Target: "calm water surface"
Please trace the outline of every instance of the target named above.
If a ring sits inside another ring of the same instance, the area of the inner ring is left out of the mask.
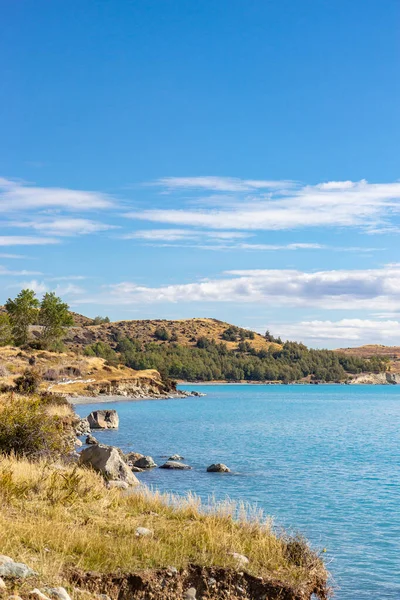
[[[160,465],[163,456],[179,452],[194,471],[178,472],[156,469],[138,475],[142,481],[161,490],[183,494],[191,490],[205,499],[212,493],[218,498],[230,497],[256,503],[280,525],[303,533],[319,548],[326,548],[338,600],[367,600],[400,599],[400,386],[260,386],[230,385],[195,386],[196,390],[207,393],[207,397],[158,401],[126,402],[77,406],[77,412],[83,417],[96,408],[116,408],[120,417],[120,430],[95,433],[100,442],[151,455]],[[224,462],[236,473],[232,476],[205,473],[205,468],[213,462]],[[194,389],[193,385],[182,388]]]

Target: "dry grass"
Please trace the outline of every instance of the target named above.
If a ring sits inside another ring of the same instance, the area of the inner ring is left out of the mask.
[[[10,457],[0,459],[0,498],[2,509],[0,516],[0,542],[1,552],[29,565],[37,571],[42,582],[63,583],[62,573],[69,566],[108,573],[114,571],[131,572],[141,569],[173,565],[180,568],[192,563],[210,566],[239,567],[231,552],[244,553],[250,560],[247,570],[253,574],[265,577],[273,577],[290,584],[301,585],[318,573],[323,579],[326,571],[318,556],[306,549],[294,559],[286,541],[273,532],[270,521],[264,519],[258,512],[252,513],[243,505],[226,504],[209,506],[205,511],[198,499],[192,496],[182,499],[160,495],[141,488],[126,496],[117,490],[107,490],[101,478],[92,471],[41,462],[34,463]],[[155,534],[151,537],[136,537],[135,533],[138,526],[150,528]]]

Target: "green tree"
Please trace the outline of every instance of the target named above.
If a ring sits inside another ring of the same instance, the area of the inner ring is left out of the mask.
[[[0,314],[0,346],[4,346],[9,345],[12,341],[12,329],[10,320],[8,314]]]
[[[29,326],[35,323],[37,319],[39,304],[39,302],[33,290],[23,289],[14,300],[8,299],[5,305],[10,321],[12,330],[12,333],[15,344],[19,346],[27,343],[29,336]]]
[[[54,292],[44,294],[40,305],[39,318],[39,324],[43,327],[40,338],[42,346],[48,349],[56,348],[59,344],[66,332],[66,327],[73,325],[73,318],[69,311],[69,306],[56,296]]]

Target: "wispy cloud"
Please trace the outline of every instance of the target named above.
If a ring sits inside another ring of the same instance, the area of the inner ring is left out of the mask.
[[[0,236],[0,246],[25,246],[48,245],[55,244],[59,243],[59,240],[54,238],[48,237],[21,236]]]
[[[250,234],[240,232],[220,231],[199,231],[187,229],[150,229],[148,230],[140,230],[121,236],[124,239],[135,239],[156,242],[163,242],[183,240],[189,240],[206,238],[216,240],[221,240],[242,239],[252,236]]]
[[[389,221],[400,213],[400,182],[388,183],[369,183],[364,180],[356,182],[349,181],[321,183],[313,186],[289,184],[286,182],[265,182],[209,177],[197,178],[166,178],[156,181],[157,185],[163,185],[165,190],[185,190],[186,195],[181,202],[193,201],[193,195],[188,200],[187,193],[191,190],[195,195],[197,190],[222,191],[236,192],[236,196],[228,207],[217,207],[219,202],[215,202],[215,207],[197,209],[187,208],[158,208],[127,213],[129,218],[178,226],[188,226],[196,228],[244,230],[277,230],[318,227],[357,227],[371,233],[375,233],[390,226],[392,231],[394,225]]]
[[[26,255],[17,254],[1,253],[0,254],[0,258],[11,259],[24,259],[31,258]]]
[[[83,298],[81,302],[95,302],[107,304],[127,304],[140,302],[149,303],[160,303],[179,302],[183,303],[202,302],[253,303],[269,303],[273,306],[286,307],[299,307],[348,310],[399,310],[400,302],[400,266],[389,265],[380,269],[360,270],[339,270],[312,272],[293,270],[239,270],[229,271],[214,279],[154,287],[139,285],[133,282],[123,282],[105,287],[103,293],[91,298]]]
[[[8,285],[6,289],[30,289],[34,291],[38,294],[42,294],[51,291],[62,297],[65,297],[68,301],[69,297],[79,296],[85,293],[85,290],[81,287],[71,282],[66,282],[55,286],[50,283],[51,279],[47,280],[41,280],[33,279],[13,283]]]
[[[320,341],[327,342],[335,342],[335,345],[342,347],[349,344],[354,345],[373,343],[383,343],[387,345],[399,345],[400,335],[400,320],[342,319],[337,321],[323,320],[302,321],[297,323],[283,324],[276,325],[275,329],[279,330],[279,334],[285,339],[292,339],[301,340],[320,345]]]
[[[41,187],[19,182],[4,178],[0,178],[0,211],[5,212],[10,212],[31,209],[62,208],[66,210],[76,210],[82,212],[94,209],[103,209],[110,208],[116,204],[114,199],[103,193],[92,191],[87,191],[53,187]]]
[[[70,236],[96,233],[117,228],[114,226],[83,218],[76,218],[60,217],[56,219],[45,219],[41,218],[28,221],[13,221],[9,223],[10,226],[24,228],[28,228],[36,230],[43,234],[55,236]]]
[[[0,266],[0,276],[15,276],[36,275],[41,275],[43,274],[39,271],[19,270],[10,270],[3,266]]]
[[[171,190],[181,189],[188,190],[192,189],[197,190],[206,190],[222,192],[247,192],[257,190],[266,190],[287,188],[293,186],[294,182],[290,181],[268,180],[247,180],[231,177],[209,176],[198,176],[196,177],[169,177],[161,178],[150,184],[162,187]]]

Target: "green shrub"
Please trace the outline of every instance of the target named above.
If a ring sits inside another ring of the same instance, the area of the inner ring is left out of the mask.
[[[0,406],[0,452],[7,455],[12,454],[19,456],[50,455],[62,453],[72,449],[60,418],[48,414],[45,405],[39,397],[22,397],[11,394]]]
[[[39,372],[33,369],[27,369],[24,374],[18,377],[14,381],[15,387],[15,391],[19,393],[26,394],[33,394],[37,392],[39,388],[42,378]]]

